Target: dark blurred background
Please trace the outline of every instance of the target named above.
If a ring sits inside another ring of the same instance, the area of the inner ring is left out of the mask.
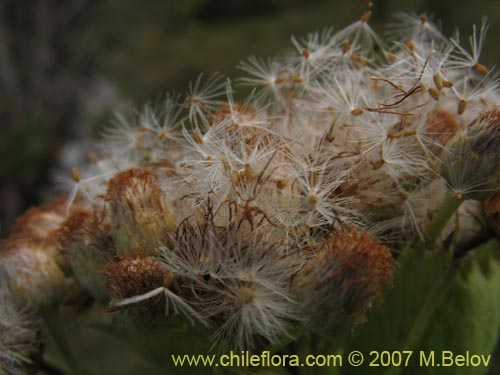
[[[81,158],[81,150],[90,145],[115,111],[144,104],[171,90],[183,92],[190,81],[202,73],[222,72],[233,78],[238,76],[237,63],[249,55],[270,56],[282,53],[290,47],[290,35],[299,36],[329,26],[340,28],[357,19],[366,8],[367,1],[357,0],[172,0],[156,1],[128,0],[0,0],[0,236],[5,238],[18,215],[28,207],[47,199],[56,173],[62,173]],[[457,25],[462,32],[462,39],[469,35],[473,23],[479,24],[483,15],[488,15],[491,25],[482,62],[490,66],[500,59],[500,49],[496,48],[500,29],[500,0],[416,0],[412,1],[376,0],[371,24],[377,29],[397,11],[429,12],[442,21],[445,33],[450,34]]]

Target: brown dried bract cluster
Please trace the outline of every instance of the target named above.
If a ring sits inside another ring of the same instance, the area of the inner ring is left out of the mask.
[[[49,304],[56,300],[62,299],[66,288],[66,283],[65,276],[57,261],[53,251],[46,247],[43,242],[39,242],[38,240],[25,237],[14,237],[2,243],[2,247],[0,271],[0,276],[6,276],[5,281],[14,297],[22,304],[27,304],[36,307]]]
[[[96,299],[106,299],[107,295],[104,287],[102,274],[105,262],[115,257],[114,243],[109,233],[111,226],[105,210],[98,208],[91,209],[82,207],[74,209],[72,213],[67,219],[58,233],[58,237],[62,247],[66,262],[69,264],[76,279],[81,286]]]
[[[297,288],[297,293],[306,300],[307,309],[311,314],[308,320],[308,325],[319,332],[326,330],[330,332],[336,332],[349,327],[353,324],[362,321],[367,310],[375,299],[381,304],[384,287],[391,285],[395,263],[390,251],[366,231],[359,231],[353,228],[347,231],[337,232],[321,246],[319,250],[309,259],[298,277],[301,282]]]
[[[0,283],[5,282],[19,302],[34,306],[49,304],[52,300],[62,298],[66,288],[65,276],[63,272],[65,264],[57,234],[65,219],[64,214],[65,197],[61,197],[48,204],[38,207],[29,210],[17,220],[11,236],[0,243],[0,277],[4,274],[5,280],[0,279]]]
[[[144,294],[164,285],[167,279],[168,274],[164,271],[158,261],[153,258],[149,258],[138,254],[136,255],[119,257],[118,261],[107,261],[104,272],[105,280],[105,284],[109,297],[113,300],[118,300]],[[164,314],[165,306],[165,302],[161,296],[149,299],[144,303],[138,306],[132,304],[132,308],[140,307],[141,311],[147,311],[152,314]]]
[[[13,232],[15,234],[24,236],[43,241],[53,241],[56,233],[64,222],[65,218],[64,212],[67,198],[62,196],[48,204],[37,207],[34,207],[30,209],[17,219]]]
[[[175,222],[171,212],[166,202],[166,197],[159,185],[159,176],[150,169],[142,168],[136,168],[119,173],[108,182],[108,188],[104,200],[110,204],[111,232],[118,254],[125,255],[131,253],[141,248],[149,254],[154,254],[158,245],[167,241],[175,229]]]

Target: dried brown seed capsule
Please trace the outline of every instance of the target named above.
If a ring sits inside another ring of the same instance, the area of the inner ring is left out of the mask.
[[[359,108],[354,108],[356,109],[351,110],[351,114],[354,116],[358,116],[364,113],[363,109]]]
[[[443,87],[448,88],[449,88],[453,87],[454,83],[452,81],[446,80],[444,80],[442,81]]]
[[[368,22],[370,19],[372,14],[371,10],[367,10],[369,11],[364,12],[360,19],[363,22]]]
[[[443,87],[443,81],[439,73],[437,73],[433,76],[433,80],[435,85],[437,89],[437,90],[441,90]]]
[[[489,69],[485,66],[483,64],[477,63],[474,66],[474,67],[478,73],[485,75],[489,72]]]
[[[457,113],[460,115],[464,113],[466,108],[467,102],[464,100],[460,100],[457,109]]]
[[[440,96],[439,97],[439,93],[435,88],[431,87],[428,91],[430,95],[434,100],[438,101]]]
[[[75,167],[73,167],[72,172],[72,178],[76,183],[80,182],[80,174],[77,168]]]

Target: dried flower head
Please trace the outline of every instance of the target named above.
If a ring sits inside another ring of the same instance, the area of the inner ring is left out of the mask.
[[[138,254],[133,256],[121,256],[118,261],[109,261],[106,263],[105,280],[105,284],[108,294],[112,301],[117,301],[143,294],[170,283],[169,276],[161,267],[160,263],[153,258],[148,258],[143,255]],[[130,305],[132,307],[140,307],[142,311],[153,313],[164,313],[164,302],[160,296],[156,298],[147,300],[146,303]]]
[[[158,184],[159,180],[158,175],[150,170],[144,169],[132,169],[119,173],[108,182],[108,189],[104,199],[110,204],[111,233],[118,255],[126,255],[140,250],[150,255],[157,253],[156,249],[161,244],[166,242],[169,236],[175,229],[175,220],[168,206],[163,192]]]
[[[195,309],[215,328],[214,341],[225,348],[239,347],[251,350],[265,343],[271,343],[288,334],[291,325],[299,320],[298,305],[291,297],[290,288],[290,281],[300,265],[300,258],[293,254],[284,252],[283,245],[254,233],[245,235],[240,233],[234,224],[226,228],[214,226],[209,217],[207,221],[194,227],[188,221],[182,225],[178,234],[176,251],[165,249],[163,260],[165,269],[176,272],[183,277],[182,285],[187,296],[191,293]]]
[[[99,209],[92,210],[81,208],[73,212],[67,219],[58,233],[58,237],[64,252],[65,258],[71,267],[74,277],[82,288],[92,296],[97,299],[107,299],[107,294],[104,286],[103,275],[106,261],[113,259],[115,255],[114,244],[109,234],[111,226],[106,211]]]
[[[66,287],[66,283],[65,276],[52,252],[42,245],[44,244],[32,239],[20,237],[14,237],[3,243],[3,247],[0,253],[0,276],[3,282],[5,282],[14,297],[23,303],[35,307],[52,303],[62,298]]]
[[[352,229],[348,231],[340,231],[336,233],[319,248],[307,261],[302,270],[297,276],[295,289],[298,296],[298,300],[302,302],[305,314],[307,318],[306,326],[320,333],[335,333],[340,332],[363,320],[366,312],[373,300],[382,301],[383,288],[391,283],[394,269],[394,261],[388,248],[383,245],[367,232]]]
[[[66,201],[66,197],[63,196],[46,205],[38,207],[31,208],[16,220],[16,224],[13,230],[14,233],[42,241],[49,241],[54,240],[57,230],[59,230],[65,219],[65,214],[64,209]]]

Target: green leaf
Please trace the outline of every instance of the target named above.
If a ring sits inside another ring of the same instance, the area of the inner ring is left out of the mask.
[[[141,355],[144,359],[165,369],[165,374],[211,374],[213,369],[209,366],[205,367],[201,365],[192,367],[187,365],[175,367],[171,355],[206,355],[210,356],[216,354],[210,350],[211,344],[208,331],[204,327],[197,325],[193,327],[190,323],[179,317],[173,316],[152,322],[136,323],[132,324],[116,323],[111,324],[97,323],[91,325],[91,327],[108,334],[121,341],[126,343],[128,348]]]
[[[456,261],[449,255],[441,251],[429,251],[408,249],[401,256],[393,288],[386,293],[386,301],[380,309],[372,308],[367,317],[367,322],[359,328],[346,347],[345,353],[358,349],[366,356],[363,367],[354,368],[345,365],[342,369],[342,374],[357,374],[361,373],[378,374],[482,374],[486,373],[486,368],[462,367],[426,367],[419,366],[420,349],[426,353],[434,349],[436,363],[441,362],[441,350],[449,350],[456,354],[465,354],[467,350],[472,354],[490,354],[494,349],[500,327],[500,263],[496,255],[500,252],[499,242],[493,240],[471,251],[467,258]],[[390,352],[408,350],[413,351],[408,367],[367,367],[368,363],[376,357],[369,352],[385,350]]]
[[[367,322],[357,329],[352,340],[347,344],[346,351],[358,350],[366,354],[373,350],[409,350],[414,347],[426,330],[430,319],[446,294],[449,283],[454,274],[451,256],[443,252],[434,252],[423,250],[408,249],[400,255],[399,261],[394,280],[394,286],[384,294],[385,301],[381,307],[374,306],[367,315]],[[347,370],[343,373],[351,373]]]
[[[459,265],[460,269],[445,300],[436,313],[429,326],[425,336],[417,349],[427,352],[435,350],[436,362],[441,361],[441,351],[450,351],[455,355],[464,355],[468,352],[471,354],[484,355],[486,360],[494,350],[500,330],[500,262],[498,258],[500,251],[500,245],[498,241],[493,240],[473,250],[468,258],[462,260]],[[476,374],[486,374],[488,369],[483,366],[442,367],[414,368],[403,373],[406,374],[454,374],[458,372],[463,375]],[[488,361],[491,365],[492,358]]]

